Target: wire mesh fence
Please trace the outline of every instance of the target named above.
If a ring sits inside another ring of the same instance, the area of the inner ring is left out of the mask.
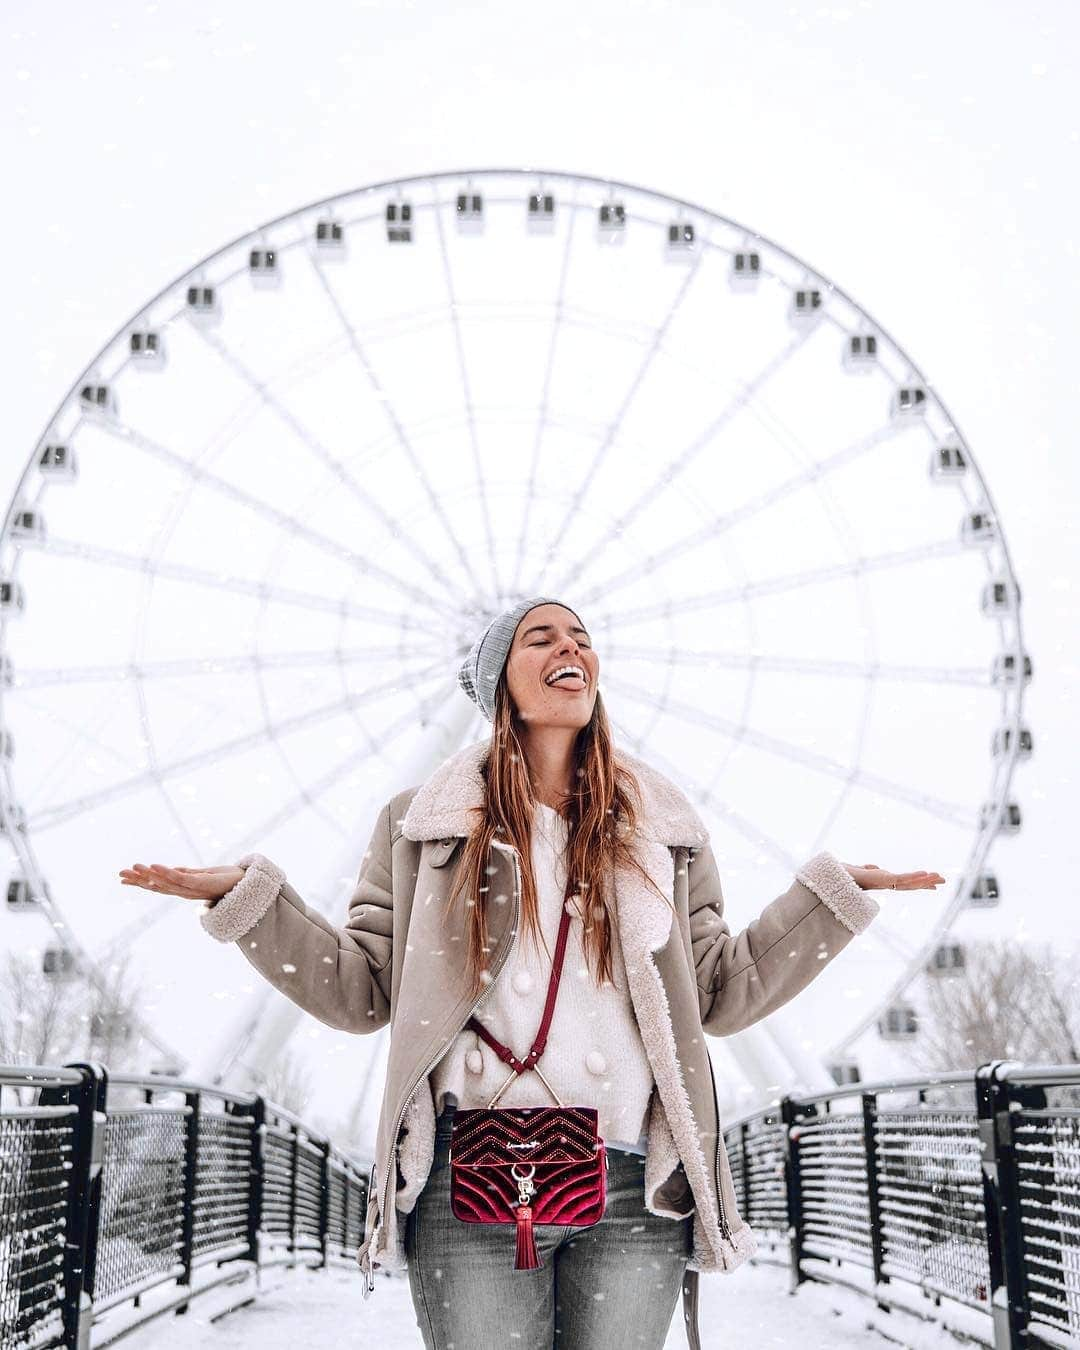
[[[367,1167],[281,1107],[258,1096],[162,1077],[112,1076],[99,1064],[79,1063],[62,1067],[0,1066],[0,1349],[14,1350],[86,1349],[92,1342],[95,1321],[121,1303],[135,1310],[148,1291],[169,1284],[193,1297],[236,1277],[237,1263],[327,1265],[352,1261],[363,1237],[367,1202]],[[129,1331],[160,1312],[147,1308],[124,1320]]]
[[[882,1308],[916,1306],[895,1296],[898,1284],[923,1294],[923,1317],[945,1321],[944,1309],[961,1308],[985,1314],[981,1332],[968,1321],[964,1329],[994,1348],[1080,1345],[1080,1065],[1034,1066],[994,1060],[971,1072],[852,1085],[802,1097],[790,1096],[725,1128],[725,1138],[744,1217],[758,1233],[762,1251],[789,1264],[795,1286],[808,1279],[840,1281],[873,1297]],[[863,1281],[851,1280],[853,1269],[867,1273]]]

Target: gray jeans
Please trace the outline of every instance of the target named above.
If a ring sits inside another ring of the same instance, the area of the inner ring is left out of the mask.
[[[435,1152],[430,1175],[406,1221],[405,1240],[411,1297],[426,1350],[661,1350],[668,1332],[692,1244],[692,1215],[678,1221],[655,1215],[644,1208],[644,1157],[614,1148],[608,1149],[607,1196],[604,1216],[592,1227],[537,1225],[533,1234],[544,1265],[534,1270],[514,1270],[514,1227],[509,1224],[473,1224],[457,1219],[450,1210],[448,1157],[452,1112],[436,1120]]]

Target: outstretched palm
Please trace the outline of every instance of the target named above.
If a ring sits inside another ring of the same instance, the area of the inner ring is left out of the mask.
[[[235,886],[243,877],[244,869],[234,866],[223,866],[204,868],[168,867],[158,864],[147,865],[135,864],[130,868],[121,869],[119,875],[123,884],[133,885],[159,893],[176,895],[186,898],[205,901],[218,899]]]
[[[938,873],[924,870],[902,873],[892,873],[873,864],[858,866],[845,863],[842,865],[848,870],[856,884],[863,890],[884,889],[936,889],[937,885],[944,884],[945,878]]]

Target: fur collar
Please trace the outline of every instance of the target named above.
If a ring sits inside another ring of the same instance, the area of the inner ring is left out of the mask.
[[[484,784],[480,771],[489,753],[490,741],[484,738],[467,746],[444,761],[415,792],[402,822],[403,835],[415,841],[468,835],[476,824],[472,812],[481,808],[484,798]],[[643,813],[639,828],[641,838],[669,846],[702,847],[710,836],[700,817],[681,789],[653,766],[617,747],[616,758],[634,772],[641,786]]]

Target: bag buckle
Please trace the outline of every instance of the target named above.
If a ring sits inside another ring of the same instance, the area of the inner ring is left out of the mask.
[[[518,1200],[519,1205],[527,1205],[536,1190],[535,1185],[531,1179],[535,1172],[535,1165],[528,1164],[529,1171],[520,1175],[517,1169],[519,1164],[515,1163],[510,1166],[510,1172],[517,1183],[519,1195]]]

